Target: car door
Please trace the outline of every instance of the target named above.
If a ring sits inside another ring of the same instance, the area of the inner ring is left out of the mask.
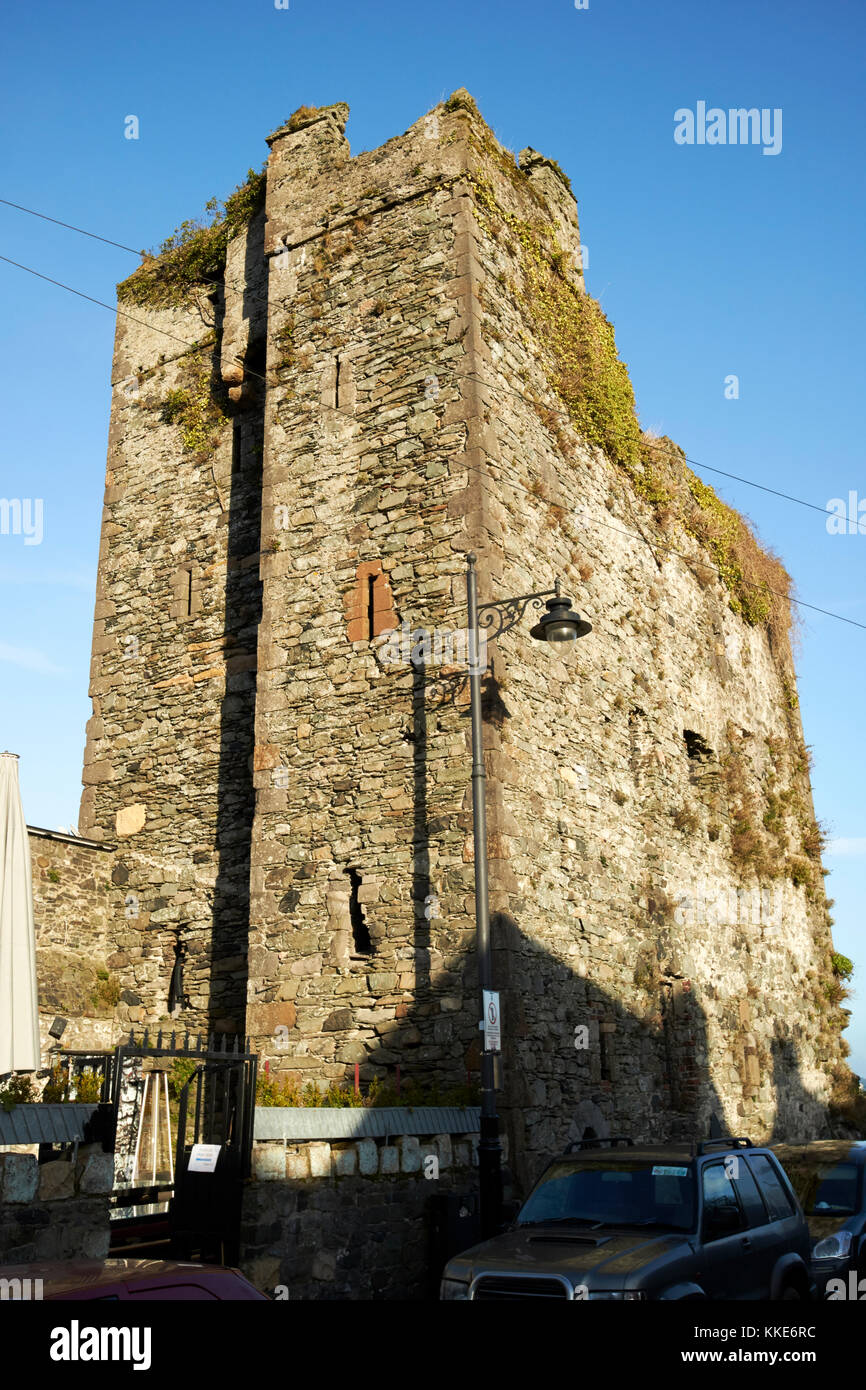
[[[729,1154],[726,1160],[726,1167],[738,1196],[746,1221],[747,1229],[743,1238],[744,1274],[752,1291],[748,1296],[759,1299],[769,1299],[773,1270],[778,1257],[786,1248],[780,1241],[775,1225],[753,1174],[742,1154]]]
[[[773,1266],[785,1253],[794,1252],[800,1255],[807,1267],[810,1261],[811,1251],[808,1229],[788,1179],[782,1173],[775,1159],[765,1154],[749,1154],[746,1161],[757,1182],[767,1209],[770,1223],[768,1227],[772,1240]],[[769,1292],[764,1297],[770,1297]]]
[[[715,1299],[746,1299],[758,1297],[758,1281],[751,1255],[751,1242],[744,1213],[735,1186],[724,1162],[721,1158],[704,1166],[701,1172],[701,1225],[700,1229],[701,1283],[708,1297]]]

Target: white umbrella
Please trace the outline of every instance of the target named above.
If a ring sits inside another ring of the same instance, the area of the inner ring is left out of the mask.
[[[19,788],[17,754],[3,753],[0,757],[0,1076],[13,1071],[36,1071],[40,1065],[35,933],[33,907],[30,848]]]

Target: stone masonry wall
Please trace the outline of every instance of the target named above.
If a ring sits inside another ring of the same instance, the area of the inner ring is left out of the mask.
[[[113,1155],[103,1153],[100,1145],[80,1146],[76,1153],[38,1165],[36,1155],[12,1152],[0,1153],[0,1266],[44,1261],[80,1259],[104,1260],[108,1254],[110,1232],[109,1227],[108,1198],[113,1182]]]
[[[474,935],[466,904],[474,873],[464,854],[466,692],[457,670],[434,688],[433,675],[383,663],[369,637],[404,621],[462,626],[459,572],[466,543],[467,463],[475,446],[456,370],[471,342],[471,284],[464,271],[463,200],[454,194],[465,156],[453,117],[418,122],[403,138],[350,162],[343,131],[346,107],[323,111],[303,129],[286,128],[270,139],[266,252],[269,256],[268,389],[263,482],[263,613],[259,643],[248,1031],[269,1055],[281,1029],[285,1051],[274,1061],[306,1077],[341,1078],[357,1060],[365,1080],[394,1066],[438,1076],[445,1085],[464,1081],[477,1049],[477,1021],[465,1007],[464,976]],[[372,589],[368,615],[362,596],[368,582]]]
[[[524,1179],[545,1155],[581,1133],[640,1132],[646,1139],[707,1132],[713,1112],[728,1130],[763,1138],[825,1133],[830,1071],[839,1058],[839,1017],[828,1021],[821,983],[831,981],[830,944],[805,749],[787,647],[734,613],[711,558],[678,529],[671,535],[617,464],[582,440],[550,392],[548,345],[533,325],[527,297],[526,246],[546,252],[578,296],[584,293],[573,200],[556,171],[526,150],[517,173],[476,121],[472,182],[483,335],[490,349],[481,392],[493,436],[483,467],[490,500],[488,537],[478,545],[485,597],[532,592],[561,574],[594,631],[575,645],[540,648],[521,625],[490,647],[498,713],[487,729],[491,803],[500,809],[490,840],[507,1050],[505,1098]],[[747,842],[743,823],[754,820],[754,845]]]
[[[176,302],[139,305],[118,317],[113,373],[114,392],[95,617],[91,689],[94,710],[88,729],[80,828],[84,835],[117,841],[115,880],[132,903],[122,950],[136,979],[142,1016],[153,1023],[170,1018],[183,1028],[242,1031],[245,1005],[253,710],[255,703],[255,637],[260,599],[258,564],[262,416],[253,375],[244,383],[244,362],[255,362],[261,336],[262,214],[257,215],[229,247],[225,284],[191,291]],[[183,991],[168,999],[175,965],[183,967]]]
[[[490,647],[483,685],[495,973],[504,1001],[504,1107],[518,1179],[524,1188],[548,1153],[580,1135],[624,1132],[647,1139],[705,1132],[713,1115],[736,1132],[790,1139],[821,1133],[845,1015],[832,1001],[832,950],[793,669],[784,633],[744,621],[709,552],[648,498],[612,443],[592,448],[566,411],[551,364],[557,342],[539,315],[539,274],[579,306],[584,290],[576,205],[559,169],[530,148],[517,159],[498,145],[466,93],[458,93],[380,149],[350,157],[344,105],[304,110],[270,137],[264,205],[230,243],[221,284],[200,286],[119,317],[81,831],[117,845],[110,881],[125,897],[115,968],[143,1021],[246,1030],[273,1065],[318,1082],[393,1072],[450,1086],[477,1078],[478,1037],[467,679],[457,660],[391,661],[388,632],[465,628],[465,552],[477,552],[481,602],[550,589],[558,575],[594,629],[562,652],[529,639],[530,615]],[[176,965],[184,968],[181,996],[168,998]],[[683,473],[676,446],[657,442]]]
[[[440,107],[384,148],[351,160],[342,132],[346,109],[333,107],[273,136],[268,178],[269,372],[264,471],[263,623],[260,629],[249,1029],[290,1070],[327,1079],[360,1061],[363,1077],[397,1063],[457,1081],[477,1060],[465,681],[454,670],[382,664],[374,598],[367,632],[359,621],[358,580],[380,561],[395,622],[430,628],[463,626],[463,552],[478,551],[482,601],[549,588],[558,573],[595,624],[591,636],[561,653],[532,644],[524,625],[491,646],[492,670],[485,683],[491,873],[498,980],[505,991],[505,1104],[524,1182],[551,1150],[584,1133],[625,1129],[651,1139],[706,1130],[711,1118],[759,1137],[822,1132],[839,1027],[821,1003],[830,950],[803,741],[788,654],[736,614],[699,545],[676,533],[685,561],[669,554],[672,539],[621,467],[579,437],[551,390],[544,337],[533,327],[525,264],[527,244],[584,294],[575,203],[556,169],[530,149],[518,165],[495,142],[468,100]],[[760,830],[772,787],[783,808],[773,831],[787,858],[765,878],[741,846],[742,806],[754,803]]]
[[[113,847],[29,827],[37,953],[37,978],[43,1065],[48,1063],[49,1047],[59,1045],[47,1033],[56,1014],[68,1019],[60,1046],[77,1049],[111,1047],[120,1028],[131,1019],[118,975],[118,939],[125,925],[123,895],[111,880],[114,863]]]
[[[477,1187],[477,1134],[433,1136],[401,1136],[385,1140],[371,1138],[338,1143],[268,1141],[254,1145],[252,1181],[245,1187],[241,1234],[243,1271],[259,1288],[280,1299],[404,1299],[431,1296],[439,1275],[432,1246],[431,1197],[452,1191],[472,1194]]]

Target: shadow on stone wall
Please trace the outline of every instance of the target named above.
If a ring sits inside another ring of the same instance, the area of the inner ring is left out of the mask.
[[[783,1020],[777,1020],[775,1035],[771,1043],[772,1088],[777,1098],[777,1113],[769,1143],[795,1142],[799,1139],[820,1139],[834,1137],[828,1114],[824,1111],[819,1122],[815,1123],[816,1102],[814,1097],[805,1086],[801,1077],[795,1036],[789,1024]]]
[[[244,1032],[248,973],[247,952],[250,907],[251,840],[255,801],[253,782],[257,636],[262,613],[262,590],[258,562],[261,539],[262,462],[264,438],[264,382],[248,374],[244,382],[242,399],[233,418],[232,474],[228,510],[222,519],[228,530],[224,622],[226,685],[221,710],[216,843],[220,866],[214,890],[211,981],[208,1023],[210,1032]],[[262,326],[260,270],[264,256],[264,216],[252,220],[246,245],[244,317]],[[265,340],[263,334],[252,338],[244,361],[247,370],[265,376]]]

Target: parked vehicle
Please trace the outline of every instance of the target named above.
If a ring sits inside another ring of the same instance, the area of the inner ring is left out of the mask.
[[[820,1298],[845,1299],[866,1299],[866,1141],[820,1140],[801,1145],[777,1145],[773,1147],[791,1180],[807,1219],[812,1244],[811,1271]]]
[[[125,1301],[270,1301],[239,1270],[222,1266],[140,1259],[108,1259],[101,1261],[80,1260],[0,1266],[0,1297],[14,1300]]]
[[[507,1232],[453,1257],[445,1267],[439,1293],[442,1300],[563,1299],[570,1300],[807,1299],[812,1296],[809,1229],[790,1182],[770,1149],[754,1147],[748,1139],[727,1137],[685,1145],[633,1146],[629,1139],[584,1140],[550,1163]]]

